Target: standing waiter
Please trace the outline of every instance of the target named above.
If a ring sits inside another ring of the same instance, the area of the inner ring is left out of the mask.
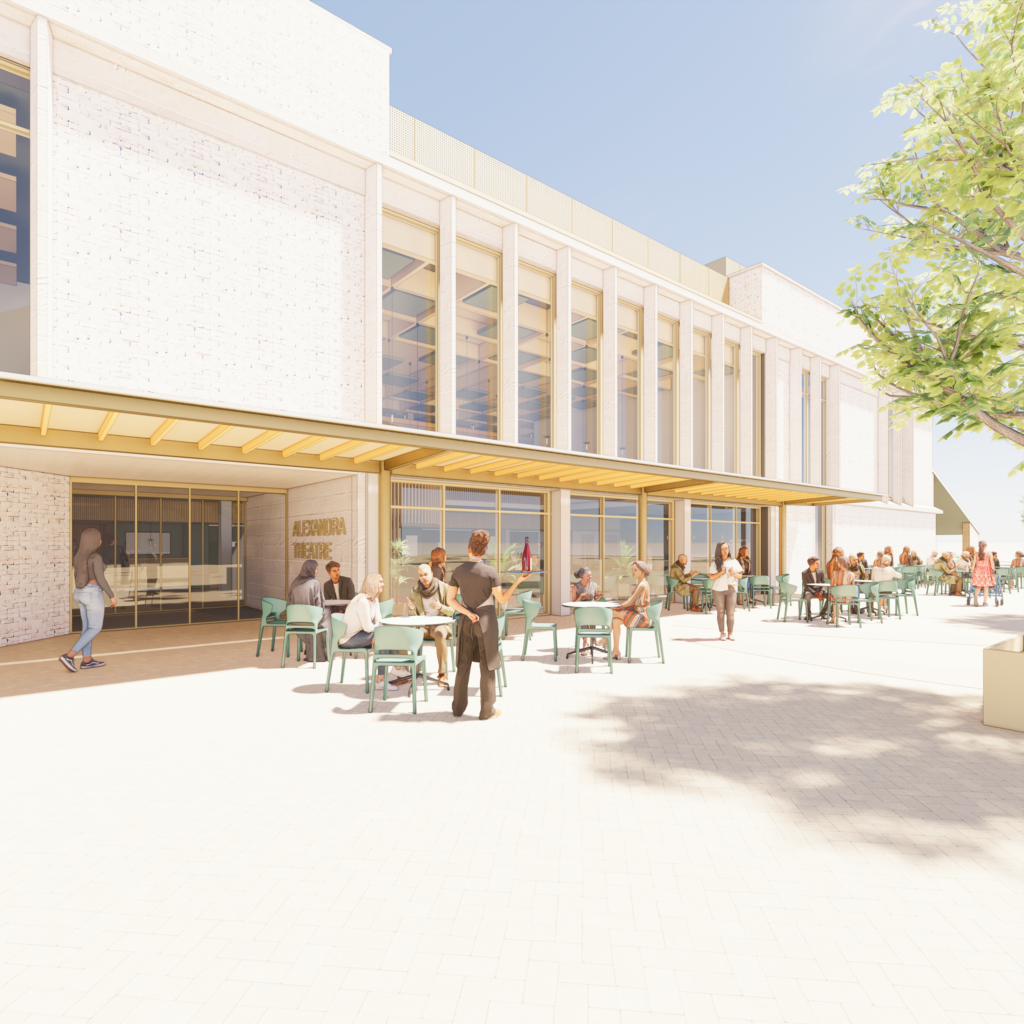
[[[472,532],[468,547],[469,560],[458,567],[451,576],[448,589],[448,604],[460,614],[457,649],[457,668],[453,698],[453,715],[459,717],[465,712],[468,701],[468,682],[472,663],[477,660],[480,665],[480,720],[486,720],[502,713],[494,708],[495,692],[495,673],[500,666],[499,644],[500,640],[495,604],[507,602],[520,582],[528,578],[528,574],[520,574],[505,591],[501,586],[497,571],[483,560],[490,540],[490,533],[484,529]]]

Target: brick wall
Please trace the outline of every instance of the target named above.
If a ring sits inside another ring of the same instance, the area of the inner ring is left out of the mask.
[[[70,590],[70,486],[68,477],[0,467],[0,646],[68,634]]]
[[[54,270],[52,375],[74,381],[277,411],[300,411],[328,417],[363,418],[363,201],[360,195],[58,77],[55,82],[54,180]]]

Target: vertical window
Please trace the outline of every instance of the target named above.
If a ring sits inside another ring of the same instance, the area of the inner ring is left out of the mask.
[[[599,449],[598,440],[598,391],[599,349],[601,337],[601,295],[573,285],[572,289],[571,364],[571,429],[573,450],[596,453]]]
[[[551,414],[552,386],[552,346],[554,279],[549,275],[520,264],[518,307],[519,314],[518,343],[519,404],[518,415],[518,442],[524,444],[550,447],[552,442]]]
[[[827,396],[826,379],[822,378],[820,382],[820,413],[821,417],[820,428],[821,470],[820,481],[823,485],[827,484],[827,474],[826,470],[827,462]]]
[[[384,423],[429,430],[436,429],[436,363],[437,235],[430,229],[386,214],[383,218],[383,302],[383,399],[382,418]]]
[[[572,495],[570,505],[570,559],[572,572],[585,565],[590,567],[599,590],[609,599],[621,599],[629,596],[635,584],[632,578],[632,564],[638,557],[638,538],[637,527],[638,505],[635,499],[604,498]]]
[[[30,196],[29,147],[29,69],[5,60],[0,68],[0,370],[25,374],[30,373],[29,234]]]
[[[500,256],[460,241],[456,247],[456,433],[463,435],[496,439],[498,434],[498,353],[500,338],[500,285],[501,267]]]
[[[753,373],[752,401],[753,405],[752,413],[753,435],[753,473],[757,476],[764,476],[764,353],[754,353],[752,369]]]
[[[893,413],[890,407],[887,411],[887,458],[888,500],[894,501],[894,442]]]
[[[709,404],[708,375],[708,362],[710,347],[708,336],[696,331],[693,336],[693,381],[692,426],[693,464],[694,468],[708,468],[708,408]]]
[[[662,463],[676,463],[675,382],[678,324],[658,318],[657,359],[657,460]]]
[[[617,428],[617,456],[625,458],[635,459],[639,457],[639,442],[640,407],[639,394],[642,336],[642,314],[639,309],[620,303],[617,308],[618,327],[616,358]]]
[[[646,560],[653,570],[650,580],[652,593],[665,593],[663,573],[667,573],[675,555],[671,550],[671,520],[673,503],[648,501],[647,506],[647,553]]]
[[[690,571],[708,572],[718,542],[728,543],[732,555],[736,557],[743,546],[748,548],[754,573],[761,572],[761,536],[759,528],[762,520],[761,509],[757,507],[731,506],[709,506],[693,504],[691,508],[691,532],[689,558]]]
[[[805,371],[801,373],[801,392],[800,399],[801,421],[801,482],[809,482],[810,473],[810,373]]]
[[[724,384],[724,471],[733,473],[737,471],[738,457],[738,387],[739,347],[727,343],[725,347]]]

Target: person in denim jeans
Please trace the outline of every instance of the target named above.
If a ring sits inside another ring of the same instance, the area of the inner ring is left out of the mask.
[[[73,596],[80,609],[82,625],[82,633],[70,651],[59,657],[59,661],[71,672],[76,672],[75,657],[80,651],[83,655],[82,669],[103,667],[105,663],[92,657],[92,642],[102,629],[105,610],[104,592],[110,597],[111,606],[116,608],[117,600],[105,578],[103,558],[100,552],[102,538],[98,530],[88,527],[82,534],[73,561],[75,587]]]

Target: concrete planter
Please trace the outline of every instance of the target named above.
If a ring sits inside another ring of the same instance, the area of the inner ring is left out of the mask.
[[[1019,635],[983,650],[983,724],[991,726],[1024,732],[1024,635]]]

